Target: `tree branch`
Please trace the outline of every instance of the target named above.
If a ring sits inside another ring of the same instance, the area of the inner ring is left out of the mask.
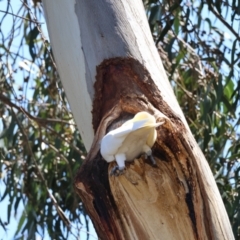
[[[0,100],[9,106],[15,108],[24,113],[24,114],[28,116],[28,118],[34,121],[39,123],[39,124],[56,123],[67,124],[77,126],[74,124],[70,124],[69,121],[67,121],[59,119],[53,119],[49,118],[43,119],[44,118],[35,117],[28,112],[23,108],[15,104],[8,98],[2,94],[0,92]]]
[[[67,124],[72,125],[67,121],[66,121],[59,119],[51,119],[47,118],[45,119],[32,116],[32,115],[23,108],[15,104],[8,98],[2,94],[0,92],[0,101],[1,101],[7,105],[13,108],[15,108],[20,111],[24,113],[28,118],[34,121],[38,124],[45,127],[46,128],[50,131],[56,134],[56,132],[52,129],[50,127],[46,126],[46,124],[51,123],[56,123]],[[73,149],[81,155],[84,153],[77,147],[70,142],[63,138],[59,135],[57,134],[58,138],[59,138],[64,141],[68,143]],[[76,126],[75,123],[74,126]]]
[[[41,23],[37,21],[29,19],[30,18],[26,18],[12,13],[1,10],[0,11],[0,12],[5,13],[9,15],[13,15],[12,16],[20,18],[24,20],[38,24],[43,24],[45,23]]]
[[[37,162],[32,151],[32,149],[29,144],[28,139],[24,130],[24,129],[22,125],[19,121],[15,112],[12,109],[12,112],[22,133],[24,138],[29,152],[33,160],[39,175],[41,180],[43,183],[47,191],[49,196],[59,215],[68,228],[70,228],[71,223],[69,219],[67,218],[65,214],[61,208],[58,204],[54,196],[50,192],[44,177],[39,167],[38,166]]]
[[[211,4],[209,4],[209,8],[220,21],[231,31],[236,38],[240,41],[240,37],[238,33],[234,31],[234,30],[229,23],[225,21],[225,20],[214,8]]]

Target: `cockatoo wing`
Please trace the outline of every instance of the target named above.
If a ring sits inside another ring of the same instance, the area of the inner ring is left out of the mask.
[[[120,127],[112,131],[113,132],[114,132],[115,137],[118,138],[124,137],[129,134],[129,133],[141,128],[145,126],[148,120],[146,119],[136,121],[132,121],[134,120],[132,119],[126,122]]]
[[[140,121],[134,122],[131,120],[130,120],[125,123],[120,127],[111,131],[104,136],[101,142],[101,150],[100,148],[101,154],[106,161],[112,161],[115,159],[114,155],[116,154],[118,150],[121,146],[124,140],[128,135],[129,134],[137,129],[141,128],[147,121],[146,119]]]
[[[150,129],[148,128],[150,127],[145,126],[134,131],[127,135],[118,150],[118,153],[125,153],[126,157],[126,160],[132,160],[138,156],[143,152],[143,146],[147,144],[146,143],[148,137],[152,130],[156,130],[154,128]]]
[[[142,131],[138,130],[143,129],[155,128],[161,124],[157,123],[156,123],[154,118],[153,117],[154,120],[148,118],[148,116],[145,116],[142,118],[138,115],[139,116],[127,121],[120,127],[111,131],[103,137],[102,141],[101,142],[101,149],[100,147],[101,154],[106,161],[110,162],[114,160],[115,159],[115,155],[120,153],[124,153],[128,150],[130,146],[134,146],[133,142],[137,141],[138,143],[139,144],[135,145],[136,150],[139,146],[139,149],[135,151],[137,151],[141,153],[142,149],[140,142],[145,141],[144,145],[146,142],[146,137],[143,136],[148,136],[148,134],[146,130],[146,135],[144,135]],[[125,142],[124,142],[126,139],[130,139]],[[131,142],[132,141],[132,145],[129,145]],[[147,115],[151,116],[150,114]],[[130,138],[128,137],[131,136]]]

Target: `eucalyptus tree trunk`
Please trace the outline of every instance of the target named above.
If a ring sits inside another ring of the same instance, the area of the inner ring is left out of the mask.
[[[86,160],[79,170],[76,179],[75,186],[101,239],[191,239],[234,239],[228,217],[214,179],[207,162],[192,135],[182,112],[173,93],[152,38],[142,2],[138,0],[65,0],[52,1],[44,0],[44,7],[51,43],[59,73],[75,119],[88,153]],[[102,159],[99,151],[100,141],[105,134],[131,117],[139,111],[147,111],[155,116],[158,121],[165,120],[165,124],[159,127],[157,141],[153,148],[153,153],[157,163],[157,167],[151,166],[150,162],[140,158],[127,165],[125,173],[119,177],[110,176],[109,171],[116,163],[108,164]]]

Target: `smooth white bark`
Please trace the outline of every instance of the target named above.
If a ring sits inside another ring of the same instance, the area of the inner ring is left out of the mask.
[[[161,93],[163,100],[168,104],[171,111],[179,116],[187,129],[189,129],[182,112],[178,104],[163,68],[159,55],[153,41],[149,28],[141,0],[61,0],[55,1],[47,0],[43,0],[50,38],[60,77],[67,95],[75,120],[87,150],[89,150],[94,137],[92,125],[92,104],[94,96],[94,85],[96,73],[96,67],[106,59],[116,57],[126,57],[130,56],[138,60],[149,72],[151,77],[158,87]],[[224,239],[233,239],[231,229],[226,212],[215,182],[209,167],[199,148],[192,137],[189,131],[186,139],[190,139],[191,151],[193,152],[191,161],[194,161],[194,166],[200,183],[201,197],[205,200],[204,205],[209,213],[209,223],[213,230],[213,234],[212,239],[220,239],[220,236],[224,236]]]
[[[66,0],[50,1],[43,1],[48,30],[58,71],[72,111],[81,136],[84,142],[87,151],[90,149],[94,135],[91,122],[92,98],[93,93],[88,90],[86,78],[86,70],[84,54],[82,49],[81,34],[77,17],[75,13],[75,0]]]
[[[185,119],[179,107],[162,65],[159,55],[153,41],[141,0],[120,0],[116,1],[112,0],[91,0],[85,1],[75,0],[62,0],[54,1],[44,0],[44,10],[51,42],[58,69],[59,74],[68,98],[74,117],[87,150],[89,150],[93,140],[92,117],[92,103],[94,95],[94,90],[93,85],[95,81],[96,71],[96,67],[105,59],[116,57],[122,57],[133,56],[148,69],[154,81],[161,91],[162,97],[181,118],[185,123]],[[116,15],[112,15],[113,11]]]

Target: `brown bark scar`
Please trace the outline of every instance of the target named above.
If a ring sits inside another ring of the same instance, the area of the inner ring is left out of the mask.
[[[147,188],[155,187],[152,176],[163,174],[169,179],[169,191],[174,186],[176,190],[176,198],[187,208],[193,232],[194,239],[204,239],[205,232],[199,233],[197,229],[203,229],[204,224],[201,219],[196,216],[196,212],[201,210],[203,202],[199,198],[200,195],[197,177],[194,167],[194,157],[191,153],[191,147],[184,137],[187,131],[184,125],[179,118],[174,113],[163,99],[160,91],[143,65],[135,59],[131,58],[119,58],[104,60],[97,68],[96,81],[94,85],[95,91],[95,97],[93,103],[92,120],[95,133],[95,137],[90,151],[83,165],[77,175],[75,185],[80,196],[91,201],[89,212],[94,220],[100,223],[102,228],[111,236],[118,237],[115,239],[126,239],[129,233],[121,233],[120,228],[124,225],[123,221],[128,221],[128,217],[133,221],[136,229],[141,229],[140,224],[133,214],[128,216],[128,211],[123,212],[115,206],[119,200],[111,191],[110,186],[114,185],[120,193],[122,188],[120,181],[125,180],[123,185],[135,191],[137,196],[138,192],[136,190],[140,185]],[[103,136],[111,129],[117,127],[140,111],[147,111],[155,116],[157,121],[165,121],[158,133],[157,141],[153,148],[153,153],[158,159],[158,168],[155,169],[147,163],[144,167],[146,173],[139,170],[139,160],[135,161],[128,167],[126,175],[114,180],[112,177],[109,181],[109,165],[102,158],[99,152],[100,142]],[[151,204],[160,203],[166,201],[163,196],[160,194],[152,197]],[[159,191],[163,188],[162,184],[168,183],[159,181],[161,177],[157,180]],[[126,219],[119,217],[126,214]],[[115,223],[109,228],[110,222]],[[209,228],[205,225],[205,231]],[[126,184],[127,180],[131,185]],[[164,185],[166,190],[168,185]],[[173,221],[170,218],[169,223]],[[158,170],[162,168],[166,170]],[[174,182],[179,184],[174,185]]]
[[[172,119],[178,120],[174,113],[170,111],[168,106],[163,100],[160,92],[155,84],[151,78],[150,74],[140,62],[135,59],[129,57],[125,58],[118,57],[105,60],[97,67],[96,81],[94,85],[95,91],[95,98],[94,96],[92,115],[93,113],[93,123],[94,131],[96,132],[102,118],[106,115],[108,111],[118,104],[122,105],[122,102],[127,101],[134,96],[136,100],[144,99],[148,102],[150,102],[153,107],[159,109],[163,114]],[[130,102],[135,108],[131,109],[129,107],[129,111],[133,111],[135,110],[134,114],[142,109],[136,109],[134,100]]]

